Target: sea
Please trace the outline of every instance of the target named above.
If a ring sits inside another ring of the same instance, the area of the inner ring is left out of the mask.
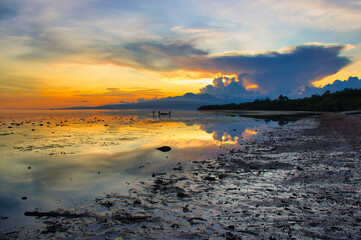
[[[170,115],[159,115],[150,110],[1,110],[0,114],[0,219],[0,230],[7,231],[24,227],[36,228],[40,223],[33,217],[24,216],[25,211],[49,211],[55,209],[75,209],[92,201],[99,196],[111,193],[128,194],[133,188],[139,188],[141,183],[151,181],[155,174],[172,171],[179,165],[186,166],[196,161],[214,159],[232,149],[240,149],[246,141],[261,137],[263,132],[270,128],[278,127],[281,122],[257,117],[245,117],[234,112],[172,111]]]

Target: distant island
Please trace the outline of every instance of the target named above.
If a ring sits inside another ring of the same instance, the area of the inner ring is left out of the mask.
[[[204,105],[219,104],[225,104],[230,103],[236,101],[240,102],[250,100],[248,99],[223,99],[215,97],[209,94],[200,94],[186,93],[185,95],[181,96],[170,97],[147,101],[134,103],[122,103],[110,104],[98,106],[91,107],[87,106],[80,106],[65,108],[61,108],[71,110],[84,109],[108,109],[112,110],[129,109],[164,109],[168,110],[172,109],[195,110],[199,107]]]
[[[198,110],[273,110],[296,111],[346,111],[361,110],[361,89],[344,89],[344,90],[331,93],[327,91],[322,95],[313,95],[309,97],[298,99],[289,99],[288,97],[281,95],[276,99],[272,100],[268,98],[261,100],[256,100],[252,102],[246,102],[238,104],[234,103],[219,105],[207,105],[199,107]]]

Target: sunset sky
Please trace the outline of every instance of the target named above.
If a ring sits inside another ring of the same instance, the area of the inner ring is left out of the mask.
[[[361,1],[351,0],[307,0],[299,1],[277,0],[156,0],[152,1],[146,0],[0,0],[0,108],[51,108],[75,106],[93,106],[111,103],[133,102],[170,96],[182,95],[188,92],[199,93],[211,93],[217,89],[217,84],[237,82],[244,86],[243,93],[253,91],[257,94],[269,94],[273,93],[294,94],[308,86],[322,86],[338,79],[345,80],[350,76],[361,76]]]

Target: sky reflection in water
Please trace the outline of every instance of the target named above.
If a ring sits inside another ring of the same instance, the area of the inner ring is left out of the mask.
[[[259,132],[270,126],[278,126],[275,122],[267,122],[250,118],[233,117],[219,114],[211,114],[196,112],[174,112],[170,118],[166,116],[153,118],[152,113],[148,111],[42,111],[13,112],[8,111],[0,113],[0,148],[2,153],[0,175],[0,215],[10,217],[5,220],[0,220],[0,228],[6,228],[15,223],[28,223],[34,219],[23,217],[24,212],[38,208],[49,210],[56,208],[72,208],[105,193],[115,192],[127,195],[129,189],[137,187],[140,181],[146,181],[150,179],[153,172],[170,172],[179,162],[184,166],[192,161],[216,158],[219,153],[223,153],[228,148],[242,148],[242,142],[258,135]],[[168,152],[162,152],[155,149],[164,145],[170,146],[172,150]],[[22,196],[27,196],[28,200],[21,200]]]

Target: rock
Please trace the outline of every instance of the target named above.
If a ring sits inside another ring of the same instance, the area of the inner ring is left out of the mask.
[[[221,173],[221,175],[220,173],[218,177],[219,179],[223,179],[229,176],[228,175],[228,174]]]
[[[186,197],[189,195],[183,192],[178,192],[177,195],[177,197],[182,198]]]
[[[152,177],[160,176],[168,174],[164,172],[162,173],[152,173]]]
[[[227,232],[225,235],[225,239],[228,240],[241,240],[241,237],[238,236],[231,233],[232,232]]]
[[[199,217],[191,217],[186,220],[192,225],[197,224],[201,222],[207,222],[207,220],[203,218]],[[197,222],[194,222],[195,221]]]
[[[187,206],[183,207],[183,212],[191,212],[189,208],[188,209],[189,205],[185,205]]]
[[[203,180],[212,181],[216,181],[216,178],[211,176],[207,176],[203,178],[205,179]]]
[[[155,148],[158,150],[163,152],[167,152],[171,150],[171,147],[167,146],[161,146],[163,147]]]
[[[179,225],[175,223],[173,223],[170,227],[174,229],[180,228],[179,227]]]
[[[235,226],[233,225],[229,225],[229,227],[228,225],[226,229],[230,230],[234,230],[235,228]]]
[[[57,232],[63,232],[70,228],[70,226],[67,226],[60,223],[54,223],[54,224],[47,226],[47,228],[45,230],[41,231],[41,234],[47,234],[51,233],[53,234]]]

